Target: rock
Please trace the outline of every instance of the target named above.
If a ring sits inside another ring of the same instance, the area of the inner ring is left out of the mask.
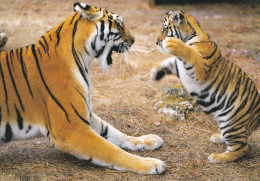
[[[6,43],[8,38],[6,33],[5,33],[3,28],[0,26],[0,48],[2,48]]]
[[[165,87],[163,90],[163,97],[155,103],[154,110],[158,112],[157,113],[161,114],[161,113],[170,115],[171,116],[175,119],[180,120],[185,120],[189,114],[195,111],[199,111],[199,107],[196,103],[195,99],[192,98],[185,89],[181,87],[182,88],[177,87],[173,88],[169,87]]]

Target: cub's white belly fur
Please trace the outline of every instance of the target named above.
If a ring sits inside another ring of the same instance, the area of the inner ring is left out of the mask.
[[[179,73],[179,76],[185,89],[190,93],[193,92],[200,94],[203,89],[204,86],[200,84],[190,76],[188,71],[184,68],[184,64],[178,59],[176,59],[176,61]]]

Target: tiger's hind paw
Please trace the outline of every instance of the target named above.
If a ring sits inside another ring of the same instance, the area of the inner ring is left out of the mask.
[[[220,134],[215,134],[211,136],[210,140],[214,143],[224,143],[225,141],[224,137]]]

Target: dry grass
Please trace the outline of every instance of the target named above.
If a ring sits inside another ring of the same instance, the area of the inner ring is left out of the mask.
[[[131,135],[139,135],[152,133],[160,135],[164,140],[163,148],[150,152],[135,152],[139,155],[159,158],[167,162],[168,166],[165,173],[161,175],[146,176],[128,172],[119,172],[104,168],[95,166],[54,149],[51,143],[45,138],[13,142],[0,147],[0,180],[141,180],[260,180],[260,130],[256,131],[249,140],[250,150],[249,154],[234,163],[222,164],[211,164],[206,160],[211,152],[225,152],[225,145],[214,144],[209,141],[210,136],[217,131],[217,124],[208,116],[202,113],[195,113],[186,121],[177,121],[164,115],[155,114],[153,107],[156,95],[161,93],[163,87],[181,83],[175,76],[168,77],[157,83],[149,81],[149,69],[164,59],[167,55],[159,51],[154,42],[161,19],[167,10],[181,9],[191,13],[202,25],[218,44],[225,56],[234,61],[244,69],[255,82],[260,91],[260,47],[260,16],[259,5],[254,9],[244,5],[229,5],[225,4],[215,5],[172,6],[148,7],[145,1],[115,0],[96,0],[90,2],[98,6],[102,6],[116,13],[125,15],[124,21],[136,38],[136,42],[133,47],[139,55],[129,57],[129,64],[120,61],[120,56],[114,53],[114,67],[108,71],[102,71],[99,64],[95,59],[91,66],[91,73],[93,89],[92,96],[94,110],[97,114],[120,130]],[[46,31],[72,13],[72,0],[56,1],[46,0],[2,1],[0,8],[0,22],[5,28],[10,37],[5,49],[23,46],[32,43]]]

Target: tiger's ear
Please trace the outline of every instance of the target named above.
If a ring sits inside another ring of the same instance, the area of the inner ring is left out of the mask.
[[[180,12],[178,11],[174,11],[170,17],[171,21],[174,22],[175,25],[178,26],[184,22],[186,22],[184,15]]]
[[[76,2],[78,3],[74,3],[74,11],[77,12],[81,13],[82,17],[90,21],[94,21],[102,18],[103,16],[103,11],[95,11],[97,10],[93,7],[86,4],[80,3]]]

